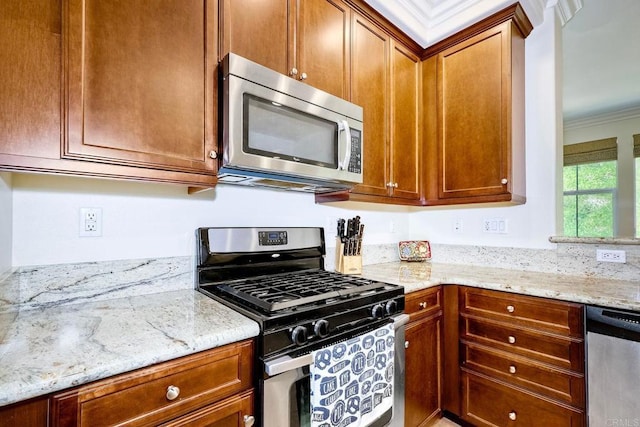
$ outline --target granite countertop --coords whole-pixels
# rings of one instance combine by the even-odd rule
[[[0,312],[0,406],[61,390],[139,368],[256,336],[260,330],[258,324],[208,297],[190,289],[77,304],[68,304],[45,308]]]
[[[404,286],[406,293],[442,284],[457,284],[562,300],[631,310],[640,311],[640,281],[614,280],[595,277],[577,276],[495,268],[452,264],[442,264],[427,262],[392,262],[381,264],[363,266],[363,277]]]
[[[0,311],[0,406],[51,393],[107,377],[256,336],[260,330],[256,323],[208,297],[189,288],[148,294],[91,301],[95,296],[80,302],[59,305],[50,303],[38,308],[23,305],[21,309]],[[640,281],[629,281],[451,264],[390,262],[363,266],[363,277],[404,286],[406,293],[442,284],[457,284],[590,304],[640,311]],[[71,282],[76,283],[75,276],[70,277]]]

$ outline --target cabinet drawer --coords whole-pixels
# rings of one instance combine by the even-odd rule
[[[530,329],[514,327],[497,322],[469,317],[462,315],[461,320],[460,331],[461,339],[480,343],[489,347],[521,355],[566,369],[570,369],[579,372],[584,372],[584,340],[573,339],[551,334],[546,334]]]
[[[245,425],[244,421],[244,417],[253,417],[254,403],[254,398],[253,391],[248,391],[239,395],[233,396],[215,404],[208,406],[162,425],[160,427],[181,427],[185,426],[194,427],[236,427]]]
[[[462,418],[478,426],[517,426],[574,427],[585,426],[585,415],[583,411],[547,400],[489,379],[483,376],[463,371],[462,375],[463,393],[463,411]]]
[[[126,424],[133,426],[155,424],[172,419],[252,387],[253,343],[249,340],[196,354],[104,380],[58,395],[53,397],[53,425],[66,426],[100,426]],[[179,388],[179,395],[171,401],[167,391],[171,385]]]
[[[442,309],[442,291],[440,286],[435,287],[410,293],[405,296],[405,313],[410,315],[410,322],[433,315]]]
[[[512,294],[504,292],[472,288],[461,287],[460,306],[460,312],[502,320],[511,324],[515,324],[568,336],[583,337],[583,305],[558,301],[542,298]]]
[[[539,364],[525,358],[483,347],[472,344],[463,344],[462,357],[462,366],[513,385],[533,391],[567,403],[580,408],[585,408],[585,384],[584,375],[564,370],[556,369],[548,365]]]

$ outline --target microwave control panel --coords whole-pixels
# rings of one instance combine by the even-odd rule
[[[349,172],[361,174],[362,172],[362,144],[361,131],[353,129],[351,129],[351,154],[348,169]]]

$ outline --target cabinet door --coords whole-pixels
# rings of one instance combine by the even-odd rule
[[[26,402],[22,402],[0,408],[0,424],[4,427],[46,427],[48,424],[48,398],[39,398]]]
[[[406,350],[405,367],[405,427],[425,426],[435,418],[440,416],[441,406],[441,397],[442,377],[441,373],[442,319],[440,312],[436,316],[409,324],[406,329],[405,338],[408,343]]]
[[[390,141],[392,194],[395,198],[419,199],[419,150],[418,127],[418,101],[420,74],[420,61],[418,57],[399,44],[394,43],[392,51],[391,84],[391,136]]]
[[[364,146],[363,159],[363,183],[353,188],[354,193],[385,196],[389,193],[386,185],[390,180],[389,174],[390,164],[387,140],[388,136],[388,114],[389,48],[390,42],[387,34],[366,19],[354,13],[352,32],[352,66],[351,101],[358,105],[363,106],[364,116],[363,142]]]
[[[507,189],[507,180],[510,170],[510,130],[511,76],[510,70],[511,58],[508,27],[508,23],[483,32],[440,53],[437,58],[439,119],[438,128],[439,148],[438,146],[439,198],[450,198],[504,194]]]
[[[295,65],[299,72],[298,77],[312,86],[342,98],[348,98],[349,74],[349,68],[350,12],[350,8],[340,0],[297,0],[297,17]],[[306,78],[301,74],[306,73]]]
[[[269,1],[257,0],[222,0],[220,4],[221,53],[219,59],[232,52],[283,74],[289,74],[292,58],[289,57],[290,51],[290,43],[293,38],[289,36],[294,29],[291,20],[292,14],[290,3],[295,3],[294,0],[273,0]]]
[[[66,39],[64,43],[66,107],[64,157],[169,170],[192,172],[214,172],[215,164],[209,153],[214,150],[216,113],[214,68],[216,64],[216,35],[215,28],[217,9],[215,0],[161,0],[153,2],[102,0],[67,0],[64,10]]]
[[[28,156],[32,158],[60,159],[60,72],[61,8],[60,0],[45,1],[35,0],[1,0],[0,5],[0,164],[11,164],[10,156]]]

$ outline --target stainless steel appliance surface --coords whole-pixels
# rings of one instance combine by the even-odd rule
[[[347,189],[362,182],[363,172],[362,156],[363,148],[363,111],[361,107],[288,77],[234,54],[230,53],[222,60],[222,159],[217,182],[253,186],[263,186],[298,191],[320,193]]]
[[[588,383],[588,424],[593,427],[612,426],[640,426],[640,409],[637,404],[640,393],[640,374],[638,370],[640,363],[640,313],[592,306],[587,306],[587,361]]]
[[[257,322],[260,326],[256,349],[257,392],[257,422],[264,427],[298,427],[310,425],[311,395],[310,365],[312,352],[349,340],[353,340],[392,322],[395,326],[393,407],[368,426],[403,426],[404,386],[404,325],[408,316],[404,315],[404,289],[399,286],[341,274],[324,270],[325,243],[323,229],[311,227],[235,228],[213,228],[197,229],[197,260],[196,285],[199,291],[231,307]]]

